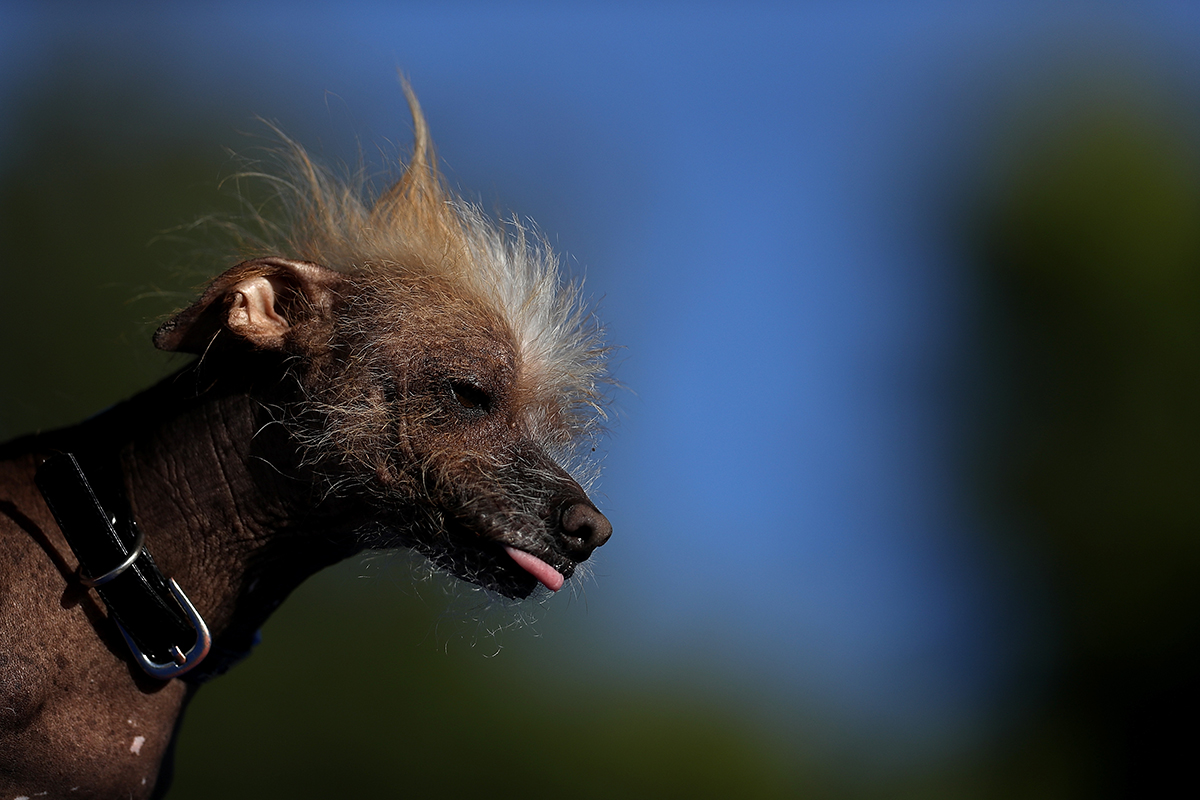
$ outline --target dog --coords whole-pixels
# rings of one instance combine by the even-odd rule
[[[454,195],[438,172],[427,126],[414,94],[404,86],[414,123],[414,149],[398,181],[372,201],[361,185],[339,179],[284,137],[286,172],[273,178],[284,221],[254,216],[242,226],[240,261],[211,282],[194,303],[163,323],[153,338],[157,348],[199,356],[160,384],[79,425],[15,439],[0,450],[0,796],[148,798],[166,793],[171,749],[184,707],[198,687],[247,655],[265,619],[306,576],[365,549],[411,547],[448,572],[508,598],[558,590],[613,530],[578,480],[603,421],[608,348],[577,284],[566,282],[548,245],[516,220],[499,224]]]

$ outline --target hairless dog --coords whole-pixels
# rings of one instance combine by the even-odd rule
[[[147,798],[166,792],[169,755],[183,708],[200,684],[226,670],[248,652],[265,618],[311,573],[365,549],[411,547],[456,576],[513,599],[560,589],[612,529],[585,492],[588,452],[601,422],[606,349],[598,326],[544,242],[516,221],[499,224],[452,195],[439,175],[421,110],[406,86],[415,132],[413,152],[399,180],[376,198],[315,164],[298,145],[284,139],[288,172],[272,180],[286,209],[284,222],[254,218],[243,227],[241,261],[211,282],[195,302],[160,326],[154,345],[199,356],[177,373],[131,399],[72,428],[30,435],[0,448],[0,797]]]

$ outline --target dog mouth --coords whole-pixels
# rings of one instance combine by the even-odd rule
[[[427,539],[422,538],[409,544],[432,562],[434,566],[464,580],[511,599],[521,600],[529,597],[541,587],[557,593],[574,573],[576,562],[568,556],[557,552],[551,543],[541,541],[544,536],[508,533],[500,535],[476,529],[453,517],[443,519],[441,534]]]
[[[553,592],[559,592],[575,571],[576,562],[540,542],[527,544],[523,541],[516,545],[506,543],[503,539],[481,540],[475,532],[475,558],[470,560],[483,567],[459,576],[513,599],[526,599],[541,587]]]

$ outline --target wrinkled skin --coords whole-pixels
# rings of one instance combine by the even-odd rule
[[[242,651],[271,612],[307,576],[366,547],[412,546],[457,575],[512,598],[526,597],[542,583],[554,590],[612,533],[608,522],[551,454],[571,438],[553,423],[561,410],[538,392],[507,329],[477,303],[455,301],[436,285],[404,287],[336,274],[304,262],[266,259],[237,266],[218,279],[197,303],[164,326],[155,339],[160,348],[203,353],[201,360],[120,406],[73,428],[24,438],[0,447],[0,761],[0,796],[95,798],[162,796],[169,781],[169,753],[181,712],[198,685],[184,678],[157,681],[139,671],[97,596],[77,583],[75,558],[32,480],[38,464],[49,452],[65,450],[117,465],[135,517],[163,574],[176,579],[208,622],[216,650]]]

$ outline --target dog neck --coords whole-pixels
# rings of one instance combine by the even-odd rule
[[[263,623],[294,588],[310,575],[358,550],[351,517],[313,502],[312,485],[296,470],[296,455],[281,427],[269,423],[270,400],[256,396],[253,386],[265,373],[251,362],[218,385],[202,386],[203,375],[195,365],[83,424],[55,435],[55,447],[81,454],[88,462],[118,465],[134,518],[164,576],[176,580],[207,622],[214,639],[211,655],[183,678],[197,683],[220,674],[249,652]]]

